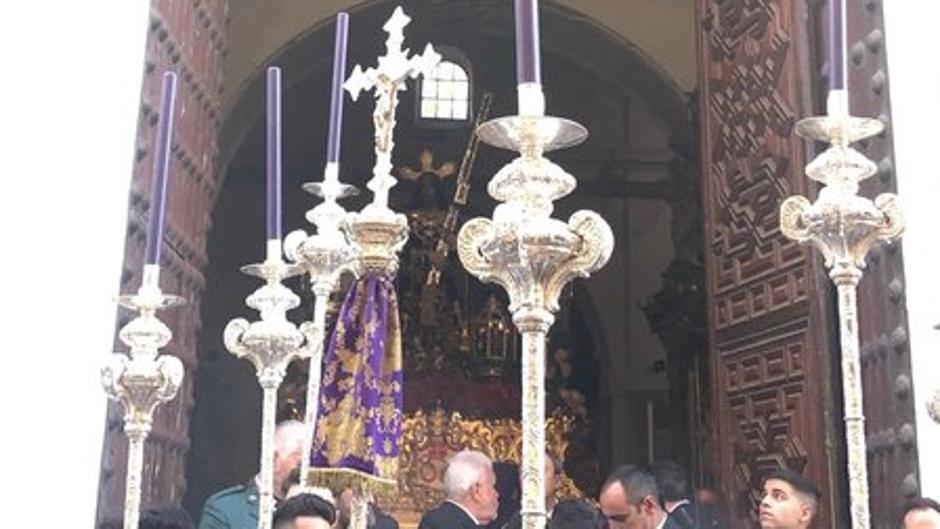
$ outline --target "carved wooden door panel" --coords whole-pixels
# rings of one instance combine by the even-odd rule
[[[818,527],[839,526],[843,510],[840,417],[834,398],[840,389],[832,385],[838,367],[830,287],[821,260],[812,251],[785,238],[779,230],[779,203],[793,193],[809,195],[803,169],[805,162],[804,144],[792,131],[795,120],[812,114],[812,35],[806,26],[808,2],[792,0],[697,0],[697,12],[702,118],[702,157],[710,358],[713,381],[714,467],[732,528],[755,527],[761,476],[783,465],[808,475],[824,493]]]
[[[135,293],[140,284],[149,202],[153,146],[155,137],[162,73],[170,68],[179,74],[167,212],[167,220],[161,264],[161,286],[164,292],[180,295],[189,300],[186,306],[161,313],[160,317],[173,331],[174,337],[164,352],[179,356],[187,369],[178,397],[156,409],[152,433],[145,444],[143,477],[142,508],[178,505],[185,490],[185,466],[189,444],[189,422],[196,365],[196,335],[199,328],[199,298],[205,284],[204,271],[207,261],[205,245],[211,207],[218,183],[214,166],[217,152],[217,136],[220,114],[224,34],[228,0],[153,0],[151,6],[149,30],[143,68],[143,81],[137,137],[137,154],[133,169],[121,293]],[[112,402],[108,411],[98,499],[98,521],[115,520],[122,518],[126,465],[126,439],[123,434],[122,408]],[[127,323],[130,314],[122,311],[117,325]],[[124,351],[120,343],[115,350]]]

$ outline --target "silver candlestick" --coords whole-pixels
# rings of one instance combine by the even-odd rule
[[[806,166],[806,176],[823,184],[814,203],[801,196],[788,197],[781,205],[780,223],[783,234],[794,241],[813,243],[822,253],[831,278],[837,287],[839,300],[840,334],[851,516],[853,529],[869,529],[870,521],[863,401],[860,366],[856,288],[861,277],[868,251],[877,241],[893,241],[901,235],[904,224],[897,195],[883,193],[872,201],[858,195],[859,182],[877,172],[877,165],[848,145],[857,141],[878,134],[884,126],[879,120],[851,117],[848,112],[848,93],[844,90],[832,90],[828,99],[828,115],[803,119],[796,126],[796,133],[806,138],[829,143],[830,147]]]
[[[287,311],[299,305],[299,297],[281,283],[286,278],[302,273],[302,269],[296,265],[286,263],[281,259],[280,240],[273,239],[268,241],[267,258],[263,263],[244,266],[241,270],[246,274],[262,278],[266,283],[247,298],[246,305],[259,311],[261,319],[250,323],[241,317],[230,321],[224,331],[224,342],[227,349],[237,357],[248,359],[255,366],[259,383],[263,390],[262,428],[259,494],[259,529],[270,529],[274,504],[273,497],[273,481],[274,441],[277,391],[283,379],[288,365],[295,359],[309,357],[318,342],[312,323],[306,322],[299,328],[285,318]]]
[[[940,388],[938,388],[933,394],[931,398],[927,403],[928,414],[936,423],[940,424]]]
[[[544,498],[545,410],[545,336],[553,322],[560,292],[567,283],[577,277],[586,277],[607,263],[613,248],[613,236],[609,226],[597,213],[579,210],[566,223],[552,218],[553,201],[572,192],[576,186],[575,178],[543,156],[547,151],[579,144],[587,137],[587,129],[572,121],[544,115],[544,97],[540,83],[519,84],[519,115],[500,118],[482,124],[476,132],[485,143],[519,152],[520,156],[501,169],[488,184],[488,193],[501,203],[495,207],[492,219],[475,218],[465,224],[458,234],[458,254],[465,268],[482,281],[495,282],[507,290],[514,323],[522,335],[523,347],[522,382],[522,459],[520,467],[523,528],[543,529],[546,519]]]
[[[316,226],[316,235],[309,235],[301,229],[293,231],[285,238],[285,252],[289,259],[299,265],[307,272],[314,295],[314,314],[312,330],[315,342],[310,355],[305,415],[305,440],[301,471],[302,480],[306,481],[310,467],[310,455],[315,436],[322,368],[323,353],[326,340],[326,315],[329,298],[343,273],[347,271],[354,271],[353,262],[355,253],[340,228],[348,213],[336,202],[341,198],[356,194],[356,187],[339,183],[337,163],[327,163],[324,182],[304,184],[303,189],[325,200],[308,212],[305,218]]]
[[[120,340],[131,348],[129,354],[115,353],[101,370],[103,387],[110,398],[121,402],[125,411],[124,420],[124,431],[128,439],[128,459],[125,490],[124,529],[137,529],[139,520],[144,443],[151,430],[153,414],[157,406],[174,398],[181,384],[184,372],[183,365],[175,356],[159,355],[159,350],[167,345],[173,336],[171,330],[155,316],[155,311],[183,304],[185,300],[176,296],[163,294],[159,287],[159,266],[149,264],[144,266],[142,284],[136,295],[119,296],[119,305],[138,311],[139,315],[123,327],[119,333]]]

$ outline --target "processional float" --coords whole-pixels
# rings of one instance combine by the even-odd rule
[[[822,184],[814,203],[801,196],[791,196],[780,205],[780,223],[783,234],[797,242],[810,242],[822,252],[831,279],[837,288],[840,326],[841,364],[844,401],[844,415],[852,529],[868,529],[870,525],[869,497],[859,345],[856,291],[869,249],[879,241],[890,242],[900,237],[904,224],[897,195],[887,193],[879,195],[874,201],[858,195],[859,183],[877,172],[877,165],[849,145],[855,142],[873,136],[883,131],[884,125],[880,120],[849,116],[849,94],[846,88],[845,39],[845,0],[830,0],[830,89],[827,101],[827,115],[802,119],[796,125],[796,133],[805,138],[828,143],[829,147],[806,166],[806,176]]]

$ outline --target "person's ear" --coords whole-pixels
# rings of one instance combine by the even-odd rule
[[[800,502],[800,513],[799,522],[804,525],[808,525],[812,518],[813,512],[812,505],[808,502]]]
[[[645,496],[641,501],[640,507],[643,514],[651,514],[655,512],[655,508],[657,504],[656,500],[651,496]]]
[[[470,493],[473,498],[477,498],[479,497],[482,486],[482,482],[476,482],[471,488]]]

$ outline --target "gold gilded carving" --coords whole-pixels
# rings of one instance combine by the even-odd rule
[[[521,421],[509,419],[477,419],[465,418],[459,413],[438,408],[427,412],[421,410],[404,418],[401,448],[398,498],[382,505],[406,527],[416,524],[422,513],[434,507],[443,500],[443,477],[447,461],[452,454],[464,449],[479,450],[494,460],[519,465],[521,458]],[[574,417],[555,413],[546,419],[546,448],[554,454],[563,455],[568,444],[567,435],[573,428]],[[570,478],[562,474],[559,482],[558,497],[576,497],[581,494]]]

